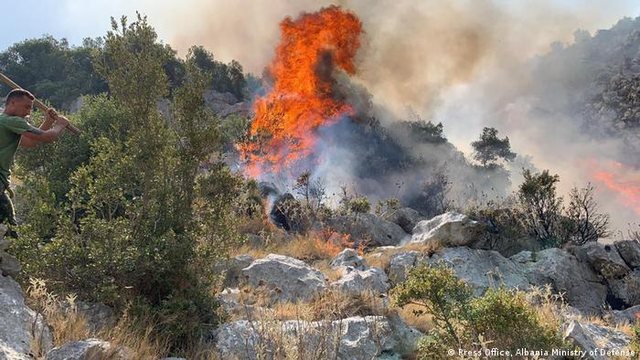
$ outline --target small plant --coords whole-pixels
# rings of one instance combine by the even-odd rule
[[[411,304],[423,308],[413,311],[416,316],[430,315],[434,326],[418,344],[418,348],[421,359],[441,359],[450,358],[447,349],[465,349],[482,352],[488,345],[515,353],[516,349],[525,348],[536,349],[545,348],[549,349],[564,346],[555,327],[542,319],[536,310],[527,300],[525,293],[502,288],[490,289],[482,296],[474,297],[471,287],[455,276],[453,269],[442,266],[431,267],[423,263],[411,270],[406,281],[400,284],[393,293],[394,304],[402,307]]]

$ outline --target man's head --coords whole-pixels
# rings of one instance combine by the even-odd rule
[[[35,98],[29,91],[22,89],[15,89],[11,90],[7,96],[5,103],[5,108],[4,112],[8,115],[14,116],[25,117],[31,114],[33,103]]]

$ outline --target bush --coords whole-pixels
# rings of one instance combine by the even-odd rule
[[[125,18],[106,36],[104,51],[95,66],[108,82],[110,95],[93,98],[80,113],[80,124],[88,124],[76,147],[64,142],[58,144],[56,157],[45,157],[47,162],[27,155],[19,160],[27,179],[20,190],[29,204],[19,203],[20,211],[36,221],[21,228],[22,236],[13,244],[15,253],[25,266],[24,275],[46,279],[56,293],[76,292],[80,299],[103,302],[120,310],[130,308],[132,315],[155,321],[156,336],[171,339],[172,350],[185,349],[208,334],[218,321],[213,293],[216,275],[212,271],[215,262],[227,256],[229,249],[242,241],[236,229],[238,209],[246,212],[246,206],[237,206],[245,185],[242,179],[221,162],[210,161],[223,145],[218,120],[205,106],[202,95],[209,81],[206,74],[187,62],[185,84],[175,91],[170,122],[157,110],[157,99],[167,94],[168,82],[163,66],[167,53],[156,41],[155,32],[141,16],[136,21],[128,25]]]
[[[447,353],[447,349],[463,349],[471,351],[482,352],[488,343],[493,348],[510,351],[513,355],[519,348],[538,349],[546,349],[557,348],[563,345],[557,329],[544,325],[534,308],[527,301],[524,293],[503,288],[490,289],[482,296],[474,298],[471,288],[456,276],[453,270],[444,266],[431,267],[423,263],[410,271],[406,281],[400,284],[393,292],[394,303],[401,307],[411,303],[425,308],[414,312],[416,316],[428,315],[432,316],[434,328],[417,344],[421,359],[439,359],[452,358]]]
[[[526,168],[523,172],[524,181],[520,186],[517,195],[521,211],[521,216],[528,231],[538,239],[543,247],[559,246],[566,240],[562,238],[560,231],[559,223],[562,207],[562,199],[556,195],[556,185],[559,181],[559,176],[550,174],[548,170],[534,174]]]

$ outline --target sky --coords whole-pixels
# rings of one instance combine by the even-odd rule
[[[239,59],[250,71],[257,72],[267,62],[274,44],[277,40],[277,20],[285,16],[296,16],[301,10],[313,11],[322,6],[333,3],[364,10],[370,6],[381,7],[395,2],[363,0],[312,1],[308,0],[179,0],[23,0],[10,2],[11,16],[4,15],[0,35],[0,52],[16,42],[49,34],[59,39],[64,37],[73,45],[80,45],[83,38],[103,36],[110,28],[110,17],[134,16],[136,11],[148,16],[163,42],[168,43],[182,54],[192,45],[203,45],[223,60]],[[575,21],[571,24],[590,31],[609,27],[623,16],[635,17],[640,15],[640,0],[615,0],[611,1],[595,0],[538,0],[534,2],[521,0],[476,0],[476,2],[492,2],[513,13],[525,14],[530,13],[528,4],[536,4],[537,9],[542,4],[548,4],[543,8],[574,15],[584,21]],[[231,41],[244,43],[254,47],[258,56],[252,57],[245,50],[229,45]],[[439,3],[430,0],[404,1],[412,4]],[[540,17],[553,16],[552,11],[535,15]],[[220,40],[220,33],[228,33],[228,41]],[[458,0],[460,4],[472,0]],[[564,18],[558,18],[558,22],[564,22]]]

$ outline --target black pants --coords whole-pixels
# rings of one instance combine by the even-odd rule
[[[10,197],[14,197],[12,191],[4,184],[0,183],[0,223],[4,223],[10,225],[17,225],[15,217],[15,212],[13,204]]]

